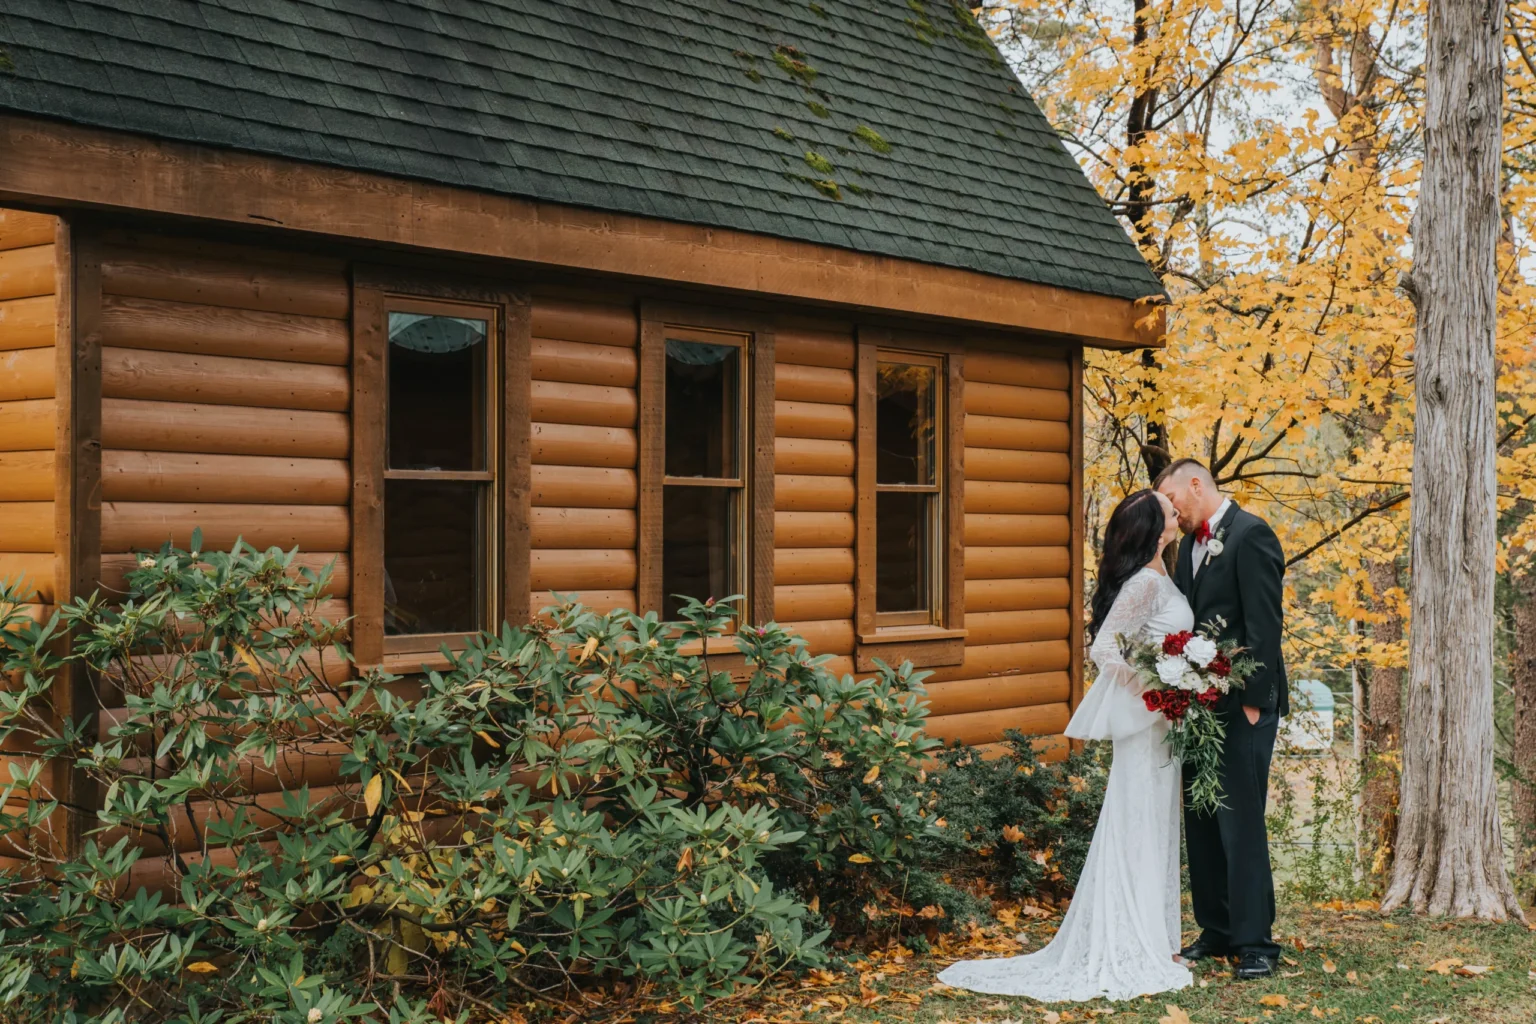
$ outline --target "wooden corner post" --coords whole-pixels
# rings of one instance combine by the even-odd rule
[[[58,218],[56,231],[55,440],[55,483],[54,604],[60,605],[98,590],[101,564],[101,427],[102,405],[100,312],[101,308],[101,258],[98,243],[79,222]],[[85,834],[92,828],[99,801],[94,782],[70,760],[57,763],[54,784],[62,809],[54,836],[62,854],[73,855],[83,847]],[[85,665],[71,662],[55,696],[55,713],[59,721],[85,722],[81,744],[93,742],[103,698]]]
[[[1069,353],[1070,368],[1069,419],[1070,443],[1070,548],[1069,552],[1070,578],[1069,640],[1070,650],[1070,705],[1074,711],[1081,702],[1085,687],[1085,625],[1084,621],[1086,528],[1085,523],[1084,462],[1084,413],[1083,394],[1084,348],[1078,344]],[[1073,749],[1081,749],[1082,741],[1073,741]]]

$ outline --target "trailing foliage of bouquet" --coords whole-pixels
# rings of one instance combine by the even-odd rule
[[[536,622],[474,637],[439,670],[409,679],[351,667],[345,626],[317,614],[332,574],[299,569],[294,554],[237,547],[231,554],[167,549],[139,561],[121,603],[78,599],[45,623],[23,613],[24,591],[0,586],[0,747],[28,752],[0,782],[0,831],[28,854],[0,853],[0,1020],[90,1022],[216,1020],[320,1024],[360,1018],[433,1023],[470,1012],[504,1015],[531,996],[577,1003],[622,990],[703,1004],[784,966],[822,963],[827,932],[814,911],[900,877],[937,815],[922,804],[923,759],[937,744],[924,736],[919,674],[884,667],[865,680],[833,675],[800,639],[777,625],[741,629],[728,655],[691,656],[683,645],[722,634],[736,613],[727,602],[689,602],[678,623],[563,604]],[[57,826],[80,811],[56,785],[67,759],[96,795],[82,848],[72,853]],[[56,700],[72,679],[94,684],[108,713]]]
[[[1219,764],[1225,737],[1225,723],[1215,709],[1222,697],[1239,687],[1260,664],[1242,654],[1244,649],[1234,642],[1217,640],[1225,623],[1219,618],[1195,632],[1185,631],[1169,634],[1153,642],[1121,638],[1122,654],[1148,684],[1141,695],[1148,710],[1162,714],[1169,723],[1167,742],[1175,759],[1193,770],[1189,797],[1192,808],[1208,814],[1224,806]]]

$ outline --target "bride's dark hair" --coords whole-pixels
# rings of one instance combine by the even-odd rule
[[[1162,506],[1151,489],[1143,489],[1126,496],[1114,509],[1106,527],[1103,549],[1097,572],[1097,581],[1091,604],[1092,616],[1088,630],[1090,639],[1096,636],[1124,584],[1138,571],[1149,564],[1158,553],[1158,542],[1167,524]]]

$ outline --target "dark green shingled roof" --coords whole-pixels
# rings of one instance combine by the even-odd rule
[[[1128,298],[1161,291],[1135,248],[963,5],[946,0],[126,0],[4,0],[0,13],[0,108],[122,130],[593,208],[743,230]]]

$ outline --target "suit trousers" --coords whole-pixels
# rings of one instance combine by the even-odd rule
[[[1190,810],[1187,796],[1192,775],[1185,769],[1185,840],[1194,916],[1208,945],[1238,955],[1253,952],[1277,959],[1281,951],[1271,936],[1275,915],[1275,899],[1265,820],[1269,774],[1279,717],[1275,710],[1262,711],[1257,724],[1250,724],[1242,708],[1234,704],[1223,712],[1226,722],[1222,783],[1224,807],[1209,815]]]

